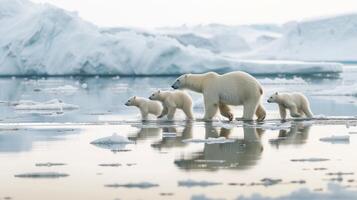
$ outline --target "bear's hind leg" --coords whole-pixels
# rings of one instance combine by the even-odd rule
[[[293,105],[289,107],[291,117],[301,117],[301,116],[298,112],[297,107],[294,105]]]
[[[256,110],[255,115],[256,113],[257,119],[258,121],[262,121],[264,120],[266,116],[266,112],[263,106],[261,105],[263,104],[259,104]]]
[[[253,120],[254,115],[256,111],[257,105],[255,102],[246,102],[243,106],[243,120],[247,120],[249,121]]]
[[[219,103],[219,106],[220,114],[225,117],[229,119],[229,121],[232,121],[234,117],[235,116],[231,113],[230,108],[229,106],[223,103]]]
[[[305,107],[304,105],[302,109],[305,114],[308,118],[313,118],[313,114],[310,108],[309,109],[309,105],[306,105]]]

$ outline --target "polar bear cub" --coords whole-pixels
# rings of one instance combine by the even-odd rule
[[[291,117],[301,117],[305,115],[306,117],[311,118],[313,117],[313,113],[311,111],[309,102],[305,95],[301,93],[279,93],[277,92],[271,96],[270,97],[267,101],[269,102],[267,103],[277,103],[279,106],[280,115],[283,120],[287,119],[286,118],[286,110],[287,108],[290,112]]]
[[[176,109],[182,109],[185,114],[188,120],[193,120],[192,104],[192,99],[186,92],[180,91],[161,91],[159,90],[151,95],[149,98],[150,100],[154,100],[162,102],[163,110],[161,114],[158,118],[161,118],[166,115],[169,120],[172,120],[176,111]]]
[[[135,106],[139,108],[141,113],[142,119],[143,120],[147,120],[149,114],[156,115],[154,116],[158,116],[160,115],[162,111],[162,107],[160,103],[145,98],[139,97],[133,96],[135,97],[131,97],[125,104],[127,106]]]

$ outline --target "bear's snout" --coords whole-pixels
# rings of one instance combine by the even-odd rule
[[[149,99],[152,100],[152,96],[150,96]]]
[[[129,106],[129,103],[127,102],[126,101],[125,106]]]

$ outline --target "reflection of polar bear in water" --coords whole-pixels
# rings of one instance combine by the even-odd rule
[[[246,169],[256,164],[260,157],[263,150],[263,147],[260,141],[260,137],[264,130],[251,127],[244,127],[242,128],[244,135],[244,139],[239,139],[233,143],[213,144],[205,144],[204,147],[203,152],[195,153],[193,154],[193,158],[187,159],[183,159],[175,160],[175,163],[178,167],[189,170],[192,169],[213,169],[223,168],[227,167],[235,169]],[[205,127],[206,138],[213,137],[228,137],[233,129],[220,128],[220,134],[212,124],[208,123]],[[218,162],[223,160],[225,162]]]
[[[311,111],[309,102],[305,95],[301,93],[279,93],[277,92],[271,96],[268,100],[268,103],[277,103],[279,106],[280,115],[283,120],[287,119],[286,118],[286,110],[287,108],[290,112],[291,117],[301,117],[305,115],[306,117],[310,118],[314,117]]]
[[[233,116],[228,105],[243,105],[243,120],[252,120],[255,114],[258,118],[259,121],[264,120],[266,113],[260,101],[263,93],[262,87],[256,79],[247,73],[238,71],[220,75],[213,72],[202,74],[186,74],[179,77],[172,86],[175,89],[187,89],[202,93],[204,97],[205,111],[204,120],[210,121],[216,114],[219,109],[222,116],[227,117],[230,121],[233,120]]]
[[[272,139],[268,142],[273,145],[277,145],[275,146],[278,147],[281,145],[300,145],[305,143],[308,137],[309,132],[311,127],[311,124],[297,123],[296,124],[294,123],[290,129],[291,130],[281,130],[280,129],[279,134],[277,139]]]
[[[192,138],[192,133],[193,125],[191,122],[187,122],[184,127],[182,131],[176,129],[178,128],[174,127],[164,127],[162,130],[163,134],[166,133],[176,133],[176,137],[163,137],[161,141],[158,142],[151,145],[154,148],[156,148],[160,150],[163,148],[169,148],[180,147],[184,147],[188,144],[181,141],[183,140]]]

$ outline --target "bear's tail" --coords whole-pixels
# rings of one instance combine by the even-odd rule
[[[259,121],[263,121],[264,120],[266,116],[266,112],[264,108],[261,103],[260,103],[257,108],[255,113],[257,117],[258,122]]]

